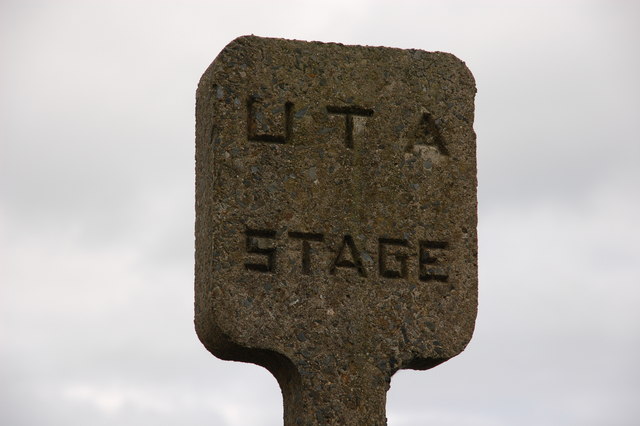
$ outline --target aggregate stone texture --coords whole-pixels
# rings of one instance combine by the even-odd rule
[[[429,369],[461,353],[472,336],[477,311],[476,152],[473,127],[475,86],[473,76],[462,61],[448,53],[274,39],[246,36],[230,42],[204,73],[197,88],[196,119],[195,329],[203,345],[219,358],[253,363],[266,367],[277,378],[284,397],[284,425],[384,425],[386,395],[392,375],[399,369]]]

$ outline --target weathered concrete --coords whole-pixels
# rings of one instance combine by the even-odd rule
[[[219,358],[257,363],[269,369],[280,382],[284,399],[285,425],[330,424],[385,425],[385,399],[392,373],[403,368],[428,369],[458,354],[465,348],[473,332],[477,306],[476,179],[475,140],[473,125],[475,87],[472,75],[461,61],[447,53],[245,37],[238,38],[225,47],[201,78],[197,94],[196,159],[196,215],[195,322],[199,339]]]

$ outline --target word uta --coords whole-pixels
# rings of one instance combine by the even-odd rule
[[[377,240],[378,251],[377,255],[378,273],[381,277],[395,279],[407,279],[409,275],[409,264],[411,257],[410,252],[411,246],[406,238],[381,238]],[[275,244],[278,235],[275,230],[247,228],[243,234],[245,239],[247,253],[261,256],[265,259],[261,263],[247,262],[243,265],[248,270],[260,273],[272,273],[277,272],[278,248]],[[441,254],[448,249],[448,243],[444,241],[420,240],[418,244],[417,268],[419,281],[431,281],[448,282],[448,276],[441,264]],[[368,273],[362,261],[362,254],[357,248],[353,238],[349,235],[344,235],[335,256],[330,260],[328,272],[334,276],[339,269],[350,270],[363,277],[367,277]],[[311,245],[325,242],[324,234],[320,233],[290,231],[286,234],[290,240],[297,240],[301,241],[300,248],[301,272],[306,275],[312,275],[312,254]]]
[[[246,106],[247,110],[247,141],[256,142],[283,144],[289,143],[293,136],[294,103],[290,101],[285,102],[283,110],[282,124],[284,129],[283,133],[277,134],[257,133],[256,109],[260,102],[261,98],[255,95],[247,96]],[[375,114],[373,109],[354,105],[346,106],[340,106],[326,105],[326,114],[344,116],[345,129],[344,136],[345,146],[350,149],[354,149],[354,117],[370,118]],[[440,154],[448,156],[449,152],[444,140],[437,121],[431,113],[425,112],[420,115],[418,126],[419,133],[423,140],[416,143],[434,146]],[[411,142],[405,147],[408,152],[415,143]]]

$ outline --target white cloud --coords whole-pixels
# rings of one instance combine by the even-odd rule
[[[243,34],[451,51],[468,63],[478,82],[476,130],[478,134],[480,230],[480,309],[475,337],[462,355],[428,372],[400,372],[393,380],[388,409],[390,424],[632,425],[638,417],[640,336],[639,197],[640,170],[635,164],[640,155],[635,128],[640,109],[638,6],[632,2],[539,2],[526,5],[510,2],[307,2],[148,3],[83,2],[3,2],[0,6],[0,90],[0,234],[3,256],[0,280],[0,424],[55,424],[281,424],[282,401],[275,379],[259,367],[219,361],[205,351],[193,332],[193,112],[195,87],[202,72],[226,43]]]

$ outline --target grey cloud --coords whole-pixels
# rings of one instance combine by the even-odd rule
[[[640,61],[637,54],[639,8],[634,3],[534,4],[456,2],[402,5],[389,2],[273,2],[205,4],[65,2],[49,3],[4,2],[0,7],[0,54],[5,65],[0,71],[0,228],[4,260],[0,275],[0,423],[22,425],[59,424],[258,424],[281,425],[282,400],[274,378],[258,367],[216,360],[200,345],[193,329],[193,163],[194,91],[200,75],[223,46],[238,35],[249,34],[450,51],[466,61],[478,81],[476,126],[479,159],[480,307],[476,333],[465,353],[428,372],[399,372],[393,379],[388,404],[389,424],[488,425],[632,425],[640,415],[636,402],[640,396],[638,292],[640,239],[636,124],[640,111]]]

